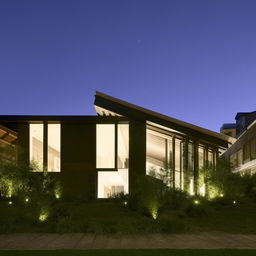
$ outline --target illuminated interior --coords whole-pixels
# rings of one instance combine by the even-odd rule
[[[176,138],[175,139],[175,178],[175,188],[183,188],[183,178],[182,165],[183,167],[182,160],[183,162],[182,151],[183,147],[182,141]]]
[[[194,195],[194,164],[194,144],[191,140],[188,144],[188,169],[189,185],[189,193],[192,195]]]
[[[48,171],[51,172],[60,172],[60,124],[48,124]]]
[[[150,130],[151,129],[147,129],[146,147],[147,151],[146,172],[149,175],[158,178],[160,178],[162,174],[163,170],[164,167],[165,169],[165,164],[167,160],[166,157],[166,142],[168,140],[162,137],[161,138],[161,134]]]
[[[117,171],[99,171],[98,174],[98,198],[107,198],[121,193],[126,194],[128,194],[128,169],[120,169]]]
[[[204,149],[200,144],[199,148],[199,152],[198,150],[199,156],[199,170],[201,170],[204,166]]]
[[[42,171],[43,169],[43,125],[42,123],[40,124],[30,124],[29,127],[29,140],[30,146],[29,157],[30,161],[36,164],[36,170],[34,171]]]
[[[96,150],[97,150],[96,154],[97,158],[97,162],[96,164],[97,168],[115,168],[115,125],[113,124],[97,124],[96,129]]]
[[[128,168],[129,150],[129,125],[127,124],[118,124],[118,167],[119,169]]]
[[[173,138],[172,136],[167,134],[154,131],[150,129],[147,129],[147,155],[146,172],[147,174],[156,178],[162,179],[166,172],[171,169],[175,166],[174,171],[174,181],[175,187],[183,189],[183,182],[184,184],[183,178],[183,141],[177,138]],[[173,142],[175,147],[175,155],[173,159]]]

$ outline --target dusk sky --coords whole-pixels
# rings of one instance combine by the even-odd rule
[[[0,0],[0,115],[96,115],[93,105],[95,90],[100,91],[141,106],[199,126],[218,131],[223,122],[233,122],[237,112],[256,110],[256,1],[242,0],[238,1],[234,0],[133,0],[69,0],[30,0]]]

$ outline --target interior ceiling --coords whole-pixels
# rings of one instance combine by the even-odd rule
[[[0,126],[0,140],[5,143],[8,144],[13,144],[17,139],[17,133],[1,125]]]

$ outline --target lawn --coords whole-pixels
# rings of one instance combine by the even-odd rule
[[[63,202],[59,201],[54,204],[47,218],[43,222],[38,219],[39,214],[32,204],[22,204],[14,203],[10,205],[6,202],[2,201],[0,204],[0,233],[38,232],[39,233],[66,233],[75,232],[105,234],[124,234],[179,233],[210,232],[217,231],[231,233],[256,234],[256,220],[255,215],[256,203],[252,202],[237,202],[237,204],[219,205],[210,205],[202,203],[193,206],[193,209],[188,212],[183,210],[164,209],[155,220],[151,217],[135,211],[130,210],[122,201],[96,201],[88,203]]]
[[[192,230],[206,232],[211,232],[215,231],[231,233],[244,234],[256,234],[256,217],[255,219],[256,204],[251,202],[246,203],[231,205],[223,206],[216,209],[212,212],[203,216],[186,218],[185,221],[188,225],[190,225]]]
[[[182,250],[160,249],[155,250],[86,250],[82,251],[76,250],[66,250],[44,251],[0,251],[0,256],[121,256],[119,255],[126,256],[252,256],[256,255],[256,250],[232,250],[228,249],[224,250]]]

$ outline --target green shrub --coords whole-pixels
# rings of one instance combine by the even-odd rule
[[[157,231],[160,233],[184,233],[189,231],[190,229],[188,225],[181,221],[176,219],[164,217],[160,217],[161,218],[157,219],[157,223],[156,221],[157,227]]]
[[[184,209],[191,201],[192,200],[190,196],[184,191],[177,189],[170,189],[166,191],[165,192],[162,199],[163,203],[163,208],[166,209],[173,209],[177,210]]]

